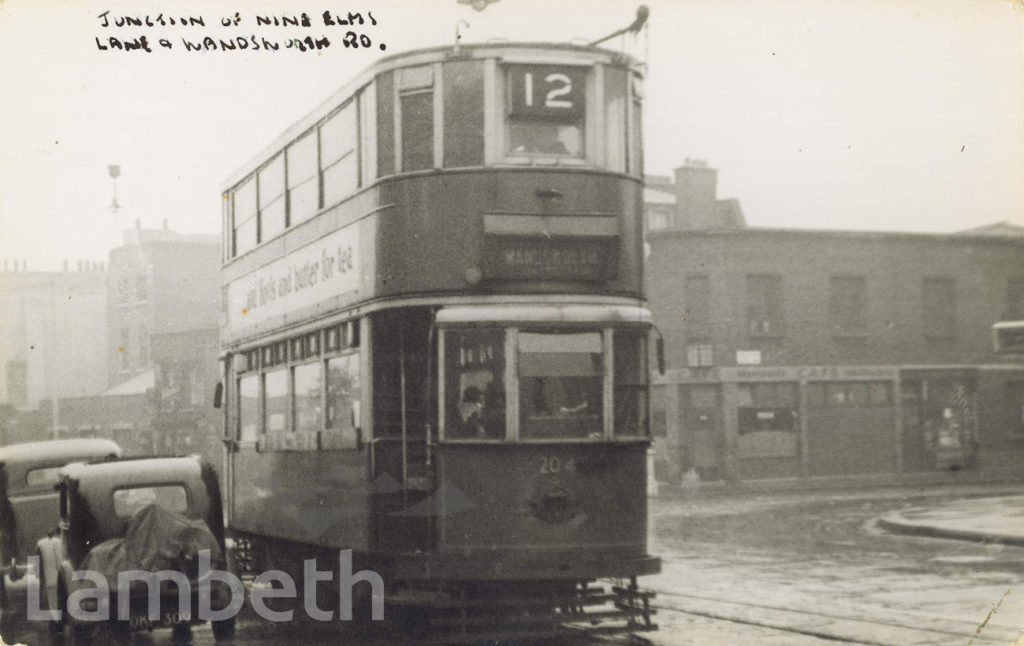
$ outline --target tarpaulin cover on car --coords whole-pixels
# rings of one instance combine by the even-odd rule
[[[139,510],[129,521],[124,538],[111,539],[95,546],[88,553],[78,569],[96,572],[106,577],[110,591],[116,591],[119,572],[134,570],[153,572],[169,570],[183,572],[191,581],[196,578],[198,571],[198,555],[201,550],[210,550],[211,568],[222,568],[224,563],[223,554],[214,536],[204,521],[189,518],[152,503]],[[73,587],[93,587],[89,580],[74,582]],[[146,584],[132,582],[133,591],[136,586]]]

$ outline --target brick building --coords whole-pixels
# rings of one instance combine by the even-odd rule
[[[655,321],[665,338],[670,370],[655,386],[653,408],[660,479],[674,482],[688,473],[707,478],[749,479],[829,475],[895,474],[949,468],[1000,470],[1017,464],[1024,455],[1024,362],[992,352],[991,327],[996,321],[1024,317],[1024,231],[1006,223],[953,235],[746,228],[740,220],[719,215],[717,221],[693,213],[715,213],[714,182],[703,181],[701,195],[682,201],[669,226],[649,226],[648,295]],[[678,169],[675,189],[695,185],[678,181],[694,164]]]

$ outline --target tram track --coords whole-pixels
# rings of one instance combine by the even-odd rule
[[[789,608],[785,606],[724,599],[651,588],[659,602],[650,605],[666,620],[666,613],[677,613],[701,617],[708,619],[752,626],[843,643],[860,644],[875,646],[905,646],[909,644],[943,644],[947,643],[998,644],[1014,644],[1020,637],[1020,631],[1001,625],[988,625],[982,630],[972,622],[944,617],[914,614],[915,624],[881,617],[859,616],[853,613],[838,613]],[[870,612],[882,612],[881,608],[864,609]],[[927,620],[930,625],[919,625]]]

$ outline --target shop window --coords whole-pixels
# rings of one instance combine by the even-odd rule
[[[293,226],[308,219],[317,213],[320,207],[320,195],[318,175],[318,139],[314,130],[301,137],[286,149],[287,165],[287,185],[289,224]]]
[[[867,332],[867,287],[865,278],[856,276],[836,276],[830,278],[829,307],[829,316],[832,333],[838,335],[859,335]]]
[[[737,387],[738,409],[738,430],[741,435],[764,431],[797,431],[796,385],[787,383],[759,383],[757,384],[742,384]]]
[[[285,172],[284,155],[279,154],[258,172],[259,220],[259,242],[269,240],[283,232],[286,227]]]
[[[484,162],[484,92],[483,63],[479,61],[449,61],[444,64],[444,167],[457,167],[482,166]]]
[[[404,172],[430,169],[434,167],[434,145],[433,137],[434,114],[433,69],[431,65],[398,70],[398,94],[401,130],[401,150],[402,168]]]
[[[586,69],[578,67],[549,65],[509,65],[507,69],[508,89],[508,151],[510,155],[531,155],[573,157],[582,157],[584,153],[584,130]]]
[[[825,406],[830,407],[857,406],[886,406],[892,403],[891,384],[887,382],[830,382],[809,384],[806,388],[808,406],[815,407]]]
[[[936,278],[928,278],[923,280],[922,286],[923,308],[923,328],[927,337],[932,338],[950,338],[955,336],[956,330],[956,296],[955,283],[954,279]]]
[[[358,135],[356,102],[352,100],[324,122],[320,127],[320,165],[323,189],[323,205],[330,206],[337,203],[353,194],[358,186],[359,179],[358,156]]]
[[[782,276],[770,275],[747,275],[747,308],[748,330],[750,335],[756,337],[776,337],[784,335],[785,325],[783,303]]]
[[[450,438],[473,439],[502,439],[505,435],[504,334],[502,330],[455,330],[445,333],[445,398],[446,420],[445,437]]]

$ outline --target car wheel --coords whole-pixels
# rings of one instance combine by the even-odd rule
[[[211,625],[213,632],[214,638],[217,643],[229,641],[234,639],[236,623],[234,618],[221,621],[213,621]]]

